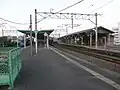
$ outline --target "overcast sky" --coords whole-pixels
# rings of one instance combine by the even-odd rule
[[[80,0],[0,0],[0,17],[6,19],[17,22],[24,23],[29,23],[29,15],[32,14],[33,18],[33,24],[34,22],[34,9],[38,9],[36,10],[40,12],[50,11],[51,8],[55,10],[52,10],[55,12],[60,10],[66,7],[79,1]],[[120,0],[84,0],[84,1],[77,5],[62,12],[87,13],[91,13],[89,12],[94,11],[93,14],[97,12],[98,13],[103,14],[103,15],[98,17],[98,25],[100,25],[110,29],[117,26],[117,24],[120,20]],[[59,25],[64,24],[69,24],[72,22],[69,20],[58,20],[46,19],[38,24],[38,29],[40,28],[44,29],[55,28]],[[80,20],[74,20],[74,23],[79,24],[81,24],[81,26],[79,29],[71,30],[70,28],[69,32],[72,32],[88,28],[93,27],[94,27],[94,23],[93,25],[90,21]],[[9,23],[8,23],[9,25],[17,27],[19,29],[28,29],[29,25],[17,25]],[[94,21],[95,19],[93,16],[92,20]],[[0,20],[0,23],[4,22]],[[99,7],[103,6],[104,7],[100,8]],[[34,28],[34,23],[33,25],[33,30]],[[98,7],[100,9],[97,9]],[[38,18],[40,18],[39,15]]]

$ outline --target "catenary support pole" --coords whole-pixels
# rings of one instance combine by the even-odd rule
[[[36,40],[35,44],[36,50],[36,55],[37,53],[38,46],[37,41],[37,9],[35,9],[35,36]]]
[[[32,15],[30,15],[30,48],[31,46],[30,50],[31,48],[30,53],[31,51],[31,57],[32,55]]]
[[[95,23],[96,33],[95,37],[96,35],[96,42],[95,40],[96,48],[98,48],[98,34],[97,21],[97,13],[95,13]]]

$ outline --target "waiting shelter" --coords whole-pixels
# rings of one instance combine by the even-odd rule
[[[45,36],[44,35],[46,33],[48,34],[48,36],[55,30],[51,29],[50,30],[39,30],[39,31],[37,31],[37,41],[38,41],[38,46],[40,46],[40,45],[44,45],[45,42]],[[26,37],[30,36],[31,31],[30,30],[17,30],[22,33],[25,34]],[[35,31],[32,31],[32,37],[34,37],[35,38]],[[34,43],[34,42],[33,42]],[[34,45],[34,44],[33,45]]]

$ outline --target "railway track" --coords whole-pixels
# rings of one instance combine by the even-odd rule
[[[105,61],[111,62],[117,64],[119,64],[120,66],[120,55],[119,57],[120,54],[116,52],[111,53],[113,52],[108,53],[108,52],[104,50],[105,51],[101,50],[96,50],[88,48],[81,47],[72,45],[60,44],[55,44],[54,47],[58,48],[62,48],[65,49],[63,48],[67,49],[80,53],[91,56],[98,58],[102,60],[107,60]]]

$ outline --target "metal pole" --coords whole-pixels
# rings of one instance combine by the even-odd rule
[[[49,35],[47,33],[47,47],[49,50]]]
[[[37,48],[38,50],[37,41],[37,9],[35,9],[35,32],[36,44],[35,42],[36,46],[36,55],[37,53]]]
[[[112,44],[109,42],[111,41],[110,38],[110,34],[108,34],[108,45]]]
[[[26,48],[26,34],[24,34],[24,48]]]
[[[59,33],[59,39],[60,37],[60,31]]]
[[[104,45],[105,50],[106,48],[106,43],[107,45],[106,37],[104,37],[104,42],[105,40]]]
[[[73,30],[73,15],[71,15],[72,27]]]
[[[4,35],[4,30],[2,28],[2,38]]]
[[[18,46],[19,43],[18,32],[19,31],[16,31],[17,35],[17,48],[19,45]]]
[[[90,33],[90,48],[92,45],[92,33]]]
[[[30,39],[31,51],[31,57],[32,55],[32,15],[30,15]]]
[[[3,48],[4,46],[4,30],[2,28],[2,32],[3,42]]]
[[[96,24],[96,36],[95,34],[96,38],[96,42],[95,40],[96,44],[96,48],[98,48],[98,36],[97,23],[97,13],[95,13],[95,18],[96,18],[95,22],[96,20],[95,26]]]
[[[68,35],[68,29],[66,25],[66,35]]]
[[[83,45],[83,35],[81,38],[81,45]]]

